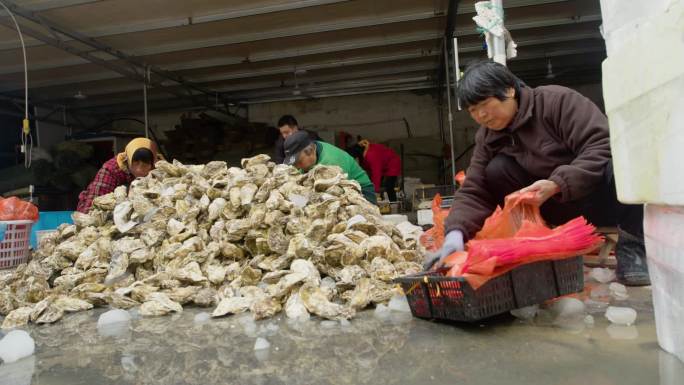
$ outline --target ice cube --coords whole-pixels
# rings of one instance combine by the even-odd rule
[[[254,350],[260,350],[269,349],[270,345],[270,343],[265,339],[260,337],[258,338],[257,338],[254,346]]]
[[[605,328],[607,332],[612,339],[625,340],[638,339],[639,335],[638,329],[634,326],[628,326],[612,324]]]
[[[411,312],[410,306],[405,295],[395,295],[389,300],[388,308],[395,311],[404,312]]]
[[[202,312],[197,314],[196,314],[193,321],[194,321],[195,324],[201,324],[207,322],[211,317],[210,313]]]
[[[609,287],[610,293],[612,297],[616,299],[621,301],[629,298],[629,296],[627,292],[627,288],[623,285],[619,283],[615,282],[614,282],[609,285]]]
[[[605,317],[612,323],[618,325],[623,325],[628,326],[633,325],[637,317],[637,313],[634,309],[627,307],[617,307],[609,306],[605,313]]]
[[[102,313],[98,319],[98,324],[97,322],[98,327],[116,323],[125,322],[130,321],[132,317],[130,313],[124,310],[120,309],[114,309],[103,313]]]
[[[102,336],[109,337],[118,337],[124,335],[129,329],[131,315],[128,311],[120,309],[114,309],[103,313],[102,313],[98,319],[97,326],[98,333]]]
[[[32,337],[24,330],[12,330],[4,336],[0,342],[0,359],[6,364],[15,362],[25,357],[33,355],[35,350],[35,343]]]
[[[340,322],[340,326],[344,328],[349,327],[351,326],[351,322],[345,319],[341,319]]]
[[[598,282],[603,283],[608,283],[614,281],[616,278],[615,272],[611,269],[607,268],[593,268],[590,273],[590,277]]]
[[[575,298],[570,297],[566,297],[558,300],[552,305],[552,309],[554,313],[558,316],[564,317],[569,316],[581,314],[585,313],[585,307],[583,302]]]
[[[379,319],[384,320],[385,320],[389,319],[391,315],[391,311],[386,305],[382,304],[378,304],[375,309],[374,312],[374,316]]]
[[[534,318],[537,314],[539,310],[539,305],[533,305],[529,306],[517,309],[511,310],[510,313],[517,318],[525,320],[530,320]]]
[[[609,286],[605,284],[602,284],[592,288],[590,296],[595,299],[597,298],[601,298],[606,297],[610,295],[610,291]]]

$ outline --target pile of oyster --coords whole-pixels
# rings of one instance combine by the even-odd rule
[[[348,319],[367,306],[388,301],[393,294],[392,280],[399,276],[419,272],[421,258],[415,234],[402,233],[393,225],[383,221],[378,208],[365,200],[357,182],[348,180],[338,167],[317,166],[305,175],[291,166],[275,165],[265,154],[242,160],[242,167],[228,167],[225,162],[211,162],[205,165],[186,165],[161,161],[147,177],[135,180],[128,189],[122,186],[112,193],[96,198],[89,214],[74,213],[74,225],[62,225],[58,231],[43,238],[31,261],[0,278],[0,314],[6,315],[2,327],[11,328],[29,323],[53,323],[69,313],[101,306],[125,309],[138,307],[142,316],[156,316],[182,311],[185,304],[213,308],[213,317],[250,311],[255,319],[269,318],[284,310],[289,318],[308,317],[312,314],[329,319]]]

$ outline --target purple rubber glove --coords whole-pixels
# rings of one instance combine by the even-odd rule
[[[442,248],[438,251],[434,253],[428,253],[423,266],[425,270],[429,270],[435,263],[441,263],[442,260],[451,254],[457,251],[464,251],[464,246],[463,235],[461,231],[457,230],[453,230],[446,235]]]

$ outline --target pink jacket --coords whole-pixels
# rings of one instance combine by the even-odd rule
[[[370,143],[365,151],[363,160],[361,165],[367,172],[375,188],[376,192],[380,191],[382,179],[383,176],[400,176],[401,172],[401,158],[390,148],[381,144]]]

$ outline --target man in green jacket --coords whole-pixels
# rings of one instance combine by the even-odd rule
[[[302,131],[297,131],[286,139],[284,143],[284,147],[285,157],[284,164],[292,165],[304,171],[308,171],[316,165],[328,165],[340,167],[350,180],[355,180],[360,184],[364,197],[373,204],[377,203],[374,187],[365,171],[359,165],[348,153],[330,144],[324,142],[312,140],[306,132]]]

